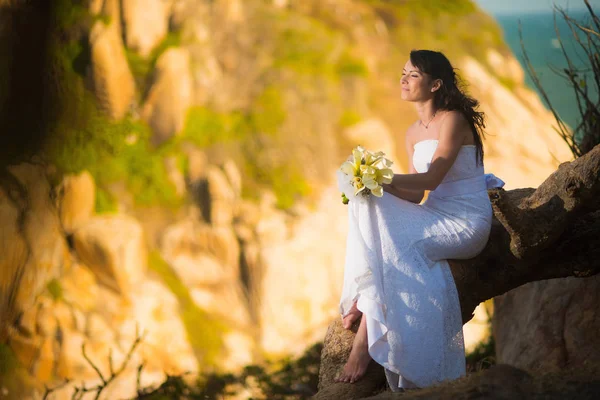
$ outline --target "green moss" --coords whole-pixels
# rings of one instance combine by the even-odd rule
[[[95,211],[97,214],[114,213],[118,212],[118,202],[110,192],[101,187],[96,187],[95,207]]]
[[[179,303],[182,320],[186,329],[188,339],[197,357],[201,362],[201,367],[209,367],[214,368],[218,367],[219,358],[222,354],[223,348],[223,334],[227,331],[227,327],[221,322],[216,320],[201,309],[195,304],[187,288],[167,263],[163,259],[157,251],[154,251],[149,254],[149,268],[160,276],[163,281],[177,298]]]
[[[281,91],[272,86],[265,89],[253,104],[251,118],[254,128],[258,132],[270,135],[275,135],[279,130],[286,118],[286,110],[285,110]]]
[[[362,77],[366,77],[368,74],[368,69],[364,61],[358,58],[353,56],[347,51],[343,53],[343,54],[338,61],[336,68],[337,74],[342,75],[350,75]]]
[[[341,128],[346,128],[354,125],[360,122],[362,119],[359,113],[356,112],[351,110],[345,110],[341,116],[339,121],[338,123]]]
[[[333,56],[336,48],[343,40],[342,34],[334,31],[328,27],[322,22],[316,19],[296,14],[287,14],[283,13],[278,20],[276,36],[276,43],[273,55],[275,59],[274,67],[289,69],[299,74],[330,76],[335,75],[336,60]]]
[[[247,116],[240,112],[220,113],[212,110],[206,107],[192,107],[187,111],[186,121],[181,136],[174,140],[189,140],[201,148],[206,148],[219,143],[228,143],[238,141],[247,136],[249,131],[249,120]]]
[[[0,377],[6,376],[16,368],[19,364],[19,363],[13,351],[8,345],[0,343]]]
[[[126,48],[125,53],[129,66],[136,83],[140,97],[138,100],[142,102],[147,95],[152,82],[152,75],[158,59],[165,51],[171,47],[178,47],[181,43],[181,35],[179,31],[174,31],[168,33],[162,41],[155,47],[154,47],[149,55],[145,57],[130,49]]]
[[[47,283],[47,289],[53,300],[56,301],[63,299],[63,291],[61,283],[56,279],[54,278]]]
[[[114,203],[107,191],[109,184],[124,180],[129,191],[134,195],[135,203],[139,205],[159,204],[171,207],[178,207],[182,201],[176,195],[174,186],[168,178],[162,155],[152,151],[150,144],[150,129],[143,123],[126,118],[120,121],[111,121],[96,111],[94,105],[90,103],[88,111],[84,111],[87,116],[81,125],[70,123],[54,140],[50,149],[51,159],[63,173],[77,173],[86,169],[92,174],[99,189],[96,207],[102,211],[114,210]]]

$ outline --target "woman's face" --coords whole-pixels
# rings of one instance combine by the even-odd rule
[[[436,82],[427,74],[421,72],[418,68],[413,65],[409,59],[406,63],[402,72],[401,85],[401,98],[407,101],[416,102],[425,101],[433,98],[435,90],[437,90]]]

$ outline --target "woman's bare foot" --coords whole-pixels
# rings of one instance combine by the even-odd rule
[[[348,313],[342,320],[342,324],[344,328],[349,330],[352,326],[355,321],[362,315],[362,312],[357,309],[357,302],[355,301],[352,306]]]
[[[337,382],[343,382],[354,383],[363,377],[371,360],[371,358],[368,352],[368,342],[366,326],[366,318],[362,318],[358,331],[355,337],[349,358],[343,369],[342,373],[334,380]]]

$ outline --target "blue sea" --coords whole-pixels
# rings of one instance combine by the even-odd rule
[[[503,29],[506,42],[520,62],[526,72],[526,83],[535,90],[533,82],[526,69],[519,34],[519,21],[522,31],[524,48],[553,106],[557,111],[563,121],[572,127],[577,126],[581,119],[573,89],[566,79],[559,76],[553,71],[552,67],[562,70],[567,66],[567,62],[560,47],[557,33],[555,29],[555,18],[553,12],[538,14],[510,15],[496,15],[495,18]],[[586,76],[593,99],[598,99],[597,87],[593,83],[594,79],[590,69],[590,62],[585,58],[585,54],[574,39],[573,34],[561,15],[556,13],[556,21],[559,35],[567,52],[576,66],[589,69]],[[590,17],[588,11],[568,12],[571,17],[589,25]]]

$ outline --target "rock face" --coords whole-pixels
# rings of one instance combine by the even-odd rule
[[[45,287],[47,282],[68,269],[69,261],[67,244],[61,233],[60,222],[51,199],[51,189],[44,167],[26,163],[9,168],[12,179],[6,179],[8,185],[0,189],[0,219],[2,227],[0,231],[0,254],[0,316],[2,321],[11,321],[22,310],[30,307],[36,295]],[[0,340],[6,336],[6,324],[0,325]],[[4,190],[10,187],[10,193]]]
[[[91,61],[91,70],[94,86],[94,91],[97,97],[99,105],[112,119],[120,119],[124,117],[134,99],[135,89],[134,80],[126,60],[122,41],[117,30],[105,25],[102,21],[97,21],[90,33]],[[119,22],[114,20],[113,24]]]
[[[531,371],[541,370],[546,371],[556,371],[568,367],[582,367],[594,360],[600,359],[600,340],[597,334],[600,330],[600,313],[598,306],[600,299],[600,277],[596,276],[588,278],[567,278],[533,282],[522,286],[494,299],[493,330],[498,361]]]
[[[155,145],[159,145],[181,131],[184,125],[187,111],[191,104],[192,96],[192,86],[189,66],[190,60],[188,52],[184,49],[174,48],[163,53],[157,62],[155,74],[155,79],[142,112],[143,117],[151,127],[154,134],[152,140]]]
[[[72,175],[64,177],[60,187],[59,210],[61,223],[63,228],[67,233],[71,233],[79,226],[87,221],[91,216],[93,212],[95,203],[95,186],[93,178],[89,172],[85,171],[77,175]]]
[[[172,1],[170,0],[121,0],[125,30],[126,46],[138,52],[145,57],[149,55],[151,51],[164,37],[168,30],[169,13]]]
[[[120,215],[114,216],[96,216],[75,231],[73,236],[74,246],[78,256],[95,274],[99,282],[114,290],[124,296],[128,296],[136,284],[142,280],[147,267],[147,252],[142,229],[139,223],[132,218]]]

